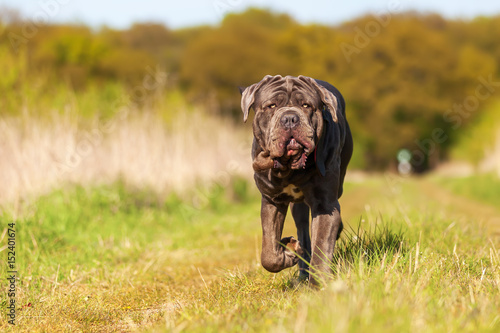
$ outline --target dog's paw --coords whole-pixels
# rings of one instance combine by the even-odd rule
[[[303,256],[303,251],[300,245],[300,242],[292,236],[281,239],[281,243],[285,246],[285,251],[290,253],[292,254],[296,254],[300,256]]]

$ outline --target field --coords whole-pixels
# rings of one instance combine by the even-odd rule
[[[28,108],[20,114],[0,116],[0,256],[2,332],[133,332],[231,332],[238,331],[261,332],[408,332],[496,332],[500,330],[500,208],[498,204],[500,181],[496,174],[473,175],[467,178],[456,178],[433,175],[404,178],[388,173],[371,174],[349,170],[341,203],[345,229],[336,249],[330,284],[322,290],[313,290],[298,281],[297,267],[272,275],[260,266],[261,227],[259,195],[253,183],[250,157],[251,125],[236,126],[233,120],[214,115],[185,103],[181,94],[170,93],[162,99],[156,100],[152,108],[119,108],[108,114],[97,113],[94,108],[77,103],[103,100],[79,96],[68,107],[42,108],[42,114]],[[11,287],[15,289],[15,327],[8,323],[7,308],[13,298],[8,295]],[[16,280],[12,287],[8,264],[14,249]],[[297,235],[290,218],[285,225],[284,236]]]
[[[337,25],[319,23],[303,24],[287,14],[254,7],[234,14],[231,9],[218,24],[173,28],[159,22],[136,22],[125,28],[88,26],[84,21],[62,23],[51,16],[45,23],[40,11],[59,12],[62,1],[40,1],[33,17],[2,7],[0,17],[0,332],[479,332],[500,332],[500,66],[500,16],[452,19],[431,13],[395,12],[365,15]],[[297,267],[272,275],[260,266],[261,237],[260,198],[253,181],[251,164],[252,120],[243,125],[238,87],[249,86],[268,74],[302,75],[329,81],[339,88],[347,103],[347,116],[355,143],[341,202],[344,231],[336,247],[329,284],[317,290],[300,281]],[[415,172],[429,172],[423,176],[401,177],[383,170],[396,170],[396,156],[403,147],[412,152]],[[283,236],[297,236],[290,215]],[[217,5],[247,6],[236,1],[210,1]]]
[[[276,332],[403,332],[411,331],[440,332],[497,332],[500,328],[500,210],[495,201],[500,185],[497,179],[477,176],[468,179],[424,178],[402,178],[392,175],[369,176],[352,173],[341,201],[346,229],[337,248],[331,285],[322,290],[312,290],[297,281],[298,273],[296,267],[277,274],[268,273],[259,265],[260,243],[259,199],[253,184],[243,178],[233,177],[225,183],[215,182],[208,186],[199,185],[181,194],[160,194],[156,191],[136,188],[119,181],[106,185],[89,186],[71,185],[52,190],[21,207],[5,209],[1,216],[2,227],[1,242],[6,245],[7,223],[16,222],[17,312],[15,328],[2,320],[0,328],[3,332],[48,332],[63,331],[108,332],[120,331],[173,332],[269,331]],[[287,220],[284,235],[295,235],[292,220]],[[1,311],[6,312],[6,298],[2,297]],[[8,274],[2,266],[2,278]]]

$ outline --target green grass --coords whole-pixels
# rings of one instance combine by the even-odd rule
[[[88,188],[76,186],[55,191],[16,211],[7,207],[1,215],[2,230],[11,221],[16,221],[16,260],[19,280],[17,284],[17,323],[15,331],[29,332],[75,331],[106,332],[120,331],[259,332],[401,332],[414,331],[437,332],[497,332],[500,328],[500,262],[497,239],[476,223],[473,216],[464,215],[456,216],[457,211],[438,208],[424,192],[433,190],[434,181],[401,180],[398,193],[387,191],[388,185],[382,178],[373,178],[364,183],[349,183],[342,201],[346,229],[337,245],[331,282],[322,290],[314,290],[299,282],[296,267],[274,275],[267,272],[259,264],[260,244],[259,196],[250,184],[235,178],[226,189],[216,184],[209,188],[200,186],[187,194],[163,197],[144,189],[132,189],[119,182],[112,185]],[[365,191],[370,194],[361,211],[356,205]],[[288,219],[284,235],[295,234],[293,223]],[[3,320],[0,325],[2,332],[15,330]],[[2,293],[1,309],[5,309],[6,299]],[[455,194],[447,191],[450,201],[455,200]],[[1,277],[7,273],[2,265]]]
[[[469,198],[489,203],[498,207],[500,207],[499,195],[500,193],[500,179],[493,174],[479,174],[461,178],[449,178],[439,179],[438,182],[455,193]]]

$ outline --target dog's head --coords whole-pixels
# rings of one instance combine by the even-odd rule
[[[323,111],[329,112],[332,116],[332,120],[336,122],[337,99],[332,93],[311,78],[303,76],[296,77],[288,76],[283,77],[279,75],[273,76],[267,75],[259,82],[241,90],[242,94],[241,105],[245,122],[252,106],[256,113],[253,124],[253,130],[255,138],[262,151],[274,161],[274,167],[294,169],[304,168],[307,158],[316,148],[323,132],[324,122]]]

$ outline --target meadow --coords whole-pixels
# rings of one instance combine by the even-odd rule
[[[40,24],[33,35],[25,36],[28,19],[5,13],[0,20],[0,168],[0,332],[500,332],[500,190],[499,45],[500,17],[483,17],[468,21],[445,19],[436,14],[400,13],[355,54],[345,54],[339,46],[356,43],[358,30],[376,22],[369,14],[337,26],[301,25],[290,16],[254,8],[238,14],[228,14],[218,26],[198,26],[176,30],[157,23],[137,23],[126,29],[93,28],[80,24]],[[319,291],[299,281],[296,267],[271,275],[260,266],[260,198],[253,182],[250,155],[252,140],[252,121],[242,124],[237,87],[257,82],[266,74],[303,74],[335,83],[348,102],[347,116],[354,134],[355,150],[340,203],[345,229],[336,247],[329,284]],[[429,171],[447,160],[468,162],[468,175],[443,170],[404,178],[384,170],[395,169],[395,156],[402,147],[427,155],[417,171]],[[432,153],[426,147],[436,130],[442,130],[448,139],[433,143]],[[297,235],[290,215],[283,236]],[[23,37],[20,45],[11,41],[15,35]],[[468,112],[453,113],[457,104]]]
[[[50,332],[61,331],[94,332],[236,332],[240,331],[257,332],[380,332],[497,332],[500,328],[500,221],[496,196],[500,189],[500,182],[496,176],[485,175],[459,179],[436,176],[402,178],[391,174],[372,175],[355,172],[348,173],[345,193],[341,200],[343,219],[347,227],[336,250],[331,283],[322,290],[314,290],[299,281],[296,267],[277,274],[268,273],[260,265],[260,241],[259,196],[251,180],[232,169],[228,174],[203,181],[201,176],[183,189],[168,188],[170,183],[162,181],[141,186],[124,172],[136,170],[132,159],[113,182],[96,181],[99,169],[86,171],[95,175],[91,179],[77,166],[72,177],[28,196],[19,194],[16,200],[2,202],[0,243],[2,255],[7,255],[7,224],[15,222],[17,279],[16,284],[16,326],[0,321],[2,332]],[[114,145],[112,133],[108,143],[96,147],[96,155],[89,154],[86,161],[98,167],[106,154],[98,151]],[[285,225],[285,235],[296,235],[291,219]],[[223,157],[213,154],[211,159],[197,163],[224,162]],[[206,149],[202,139],[189,148]],[[0,307],[6,312],[7,297],[2,297]],[[149,160],[142,160],[147,171],[154,164]],[[180,162],[187,163],[192,158],[188,153]],[[7,276],[6,267],[2,265],[1,278]],[[2,294],[7,289],[2,280]]]

